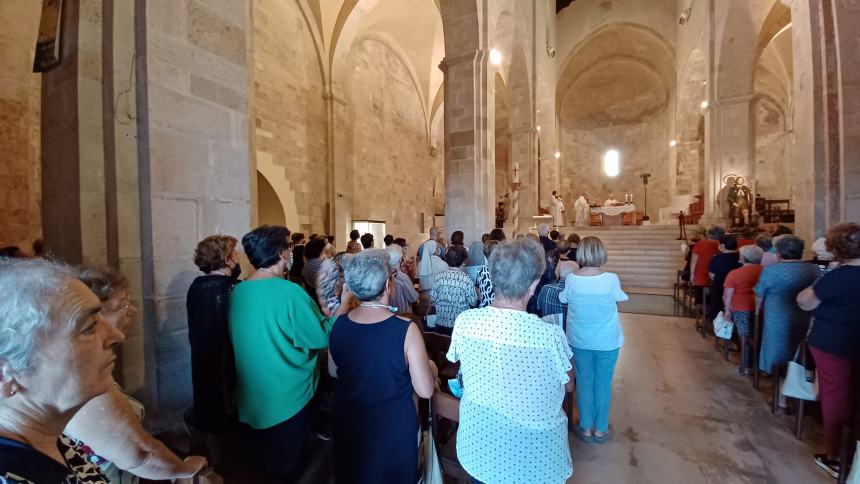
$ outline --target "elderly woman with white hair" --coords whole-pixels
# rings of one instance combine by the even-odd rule
[[[739,370],[742,374],[748,374],[751,362],[751,354],[746,346],[749,336],[750,326],[755,310],[755,297],[754,290],[762,271],[761,261],[764,251],[756,245],[747,245],[739,248],[740,260],[742,266],[729,272],[725,279],[723,297],[725,319],[734,322],[743,344],[741,363]]]
[[[0,259],[0,335],[0,423],[0,482],[66,483],[73,484],[110,482],[97,466],[87,461],[81,448],[62,433],[70,420],[87,402],[109,391],[114,385],[112,372],[116,358],[113,348],[124,340],[124,334],[103,317],[100,299],[81,282],[69,267],[39,259],[19,260]]]
[[[333,410],[333,424],[335,447],[335,474],[337,482],[373,483],[380,482],[413,483],[417,474],[417,415],[413,392],[424,398],[431,398],[436,382],[436,367],[429,362],[420,328],[408,319],[394,315],[390,306],[390,297],[395,284],[389,253],[378,249],[366,249],[344,260],[345,287],[361,302],[358,307],[337,319],[330,335],[329,372],[338,379]]]
[[[544,249],[536,242],[524,239],[496,246],[490,257],[488,266],[495,285],[495,297],[491,306],[464,311],[457,317],[447,358],[461,365],[464,391],[460,404],[460,423],[457,434],[457,453],[460,463],[473,478],[486,483],[504,482],[563,483],[573,473],[567,435],[567,419],[561,407],[566,391],[572,389],[571,352],[561,327],[546,323],[535,315],[526,312],[526,308],[545,269]]]

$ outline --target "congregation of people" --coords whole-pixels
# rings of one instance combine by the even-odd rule
[[[314,441],[333,441],[334,475],[337,483],[415,483],[421,474],[422,407],[415,403],[458,386],[457,460],[476,483],[562,483],[574,473],[567,429],[586,444],[603,444],[615,436],[610,422],[613,378],[624,339],[617,304],[628,299],[617,274],[604,270],[609,252],[599,237],[562,234],[542,224],[536,234],[519,235],[512,241],[498,228],[467,245],[462,231],[449,234],[434,226],[411,257],[407,240],[386,234],[379,249],[373,234],[352,231],[344,251],[336,250],[333,236],[294,234],[287,227],[263,225],[237,239],[227,235],[206,236],[193,251],[193,262],[201,272],[188,289],[186,304],[194,402],[183,420],[200,444],[200,455],[181,458],[140,424],[146,409],[114,381],[115,350],[124,342],[136,309],[130,299],[128,279],[114,269],[70,266],[47,255],[5,251],[0,262],[0,422],[0,477],[7,482],[129,482],[186,478],[230,460],[230,449],[240,449],[241,464],[271,482],[295,482],[305,470]],[[814,458],[820,466],[838,474],[843,426],[850,420],[852,376],[860,342],[860,224],[842,224],[829,229],[814,264],[803,260],[804,241],[789,233],[738,239],[713,226],[689,253],[689,276],[709,319],[721,310],[740,336],[749,336],[756,310],[764,313],[759,370],[770,374],[793,358],[798,345],[807,340],[817,367],[827,450]],[[443,363],[428,352],[427,338],[431,334],[448,342]],[[572,391],[579,419],[570,423],[562,404]],[[438,369],[444,364],[457,369],[450,381]],[[751,359],[744,355],[740,371],[751,372]],[[253,267],[242,280],[242,259]]]
[[[740,352],[739,373],[746,376],[757,373],[785,379],[788,362],[800,360],[799,355],[808,348],[814,361],[825,446],[824,452],[812,456],[815,464],[835,478],[840,474],[844,427],[851,424],[860,349],[860,247],[860,225],[852,222],[831,227],[824,236],[812,244],[813,258],[804,260],[805,241],[784,226],[778,226],[770,233],[746,229],[738,236],[726,233],[724,227],[711,226],[700,240],[694,240],[683,273],[691,283],[696,305],[706,326],[717,317],[733,323],[733,339]],[[781,390],[772,404],[784,413],[795,412]],[[758,347],[752,348],[757,339],[751,332],[757,315],[762,319]]]

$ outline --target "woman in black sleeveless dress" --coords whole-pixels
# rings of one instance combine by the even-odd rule
[[[418,470],[417,456],[418,430],[413,391],[423,398],[432,396],[435,383],[435,368],[428,360],[420,329],[408,320],[393,315],[388,309],[388,298],[394,282],[387,252],[370,248],[344,260],[346,285],[362,305],[337,320],[330,335],[329,371],[338,379],[333,413],[336,479],[337,483],[410,484],[416,482]]]

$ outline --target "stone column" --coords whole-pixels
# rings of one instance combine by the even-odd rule
[[[538,196],[538,167],[536,147],[536,131],[529,127],[511,129],[511,157],[513,165],[519,168],[518,178],[520,182],[519,195],[519,221],[520,233],[528,233],[528,229],[533,225],[532,216],[537,215],[539,203]]]
[[[755,134],[753,94],[745,94],[738,96],[719,98],[709,104],[706,119],[706,130],[709,140],[705,163],[705,213],[702,218],[702,224],[728,224],[728,205],[725,199],[725,193],[723,179],[728,175],[733,174],[745,177],[745,185],[753,189],[755,177]]]
[[[467,242],[478,240],[494,226],[495,175],[494,102],[493,78],[488,65],[489,50],[479,49],[471,53],[467,53],[456,56],[446,56],[439,68],[444,72],[445,190],[446,214],[446,233],[463,230]]]
[[[353,142],[353,135],[348,110],[349,103],[344,97],[330,90],[325,96],[328,119],[327,127],[328,133],[329,191],[329,223],[326,228],[329,234],[336,235],[336,246],[342,249],[346,247],[348,235],[352,228],[353,173],[354,169],[352,148]]]
[[[783,0],[792,10],[794,67],[792,156],[794,204],[796,215],[796,233],[809,242],[820,236],[830,226],[839,222],[860,220],[860,141],[860,66],[856,63],[857,41],[857,26],[860,21],[860,11],[852,1],[838,0]]]
[[[190,362],[184,297],[191,282],[199,273],[191,257],[197,242],[208,235],[225,234],[239,238],[250,229],[250,193],[251,173],[248,115],[249,105],[248,39],[250,27],[249,0],[217,2],[138,0],[136,11],[138,150],[139,163],[142,306],[142,360],[135,363],[144,366],[144,387],[137,389],[147,405],[147,413],[155,427],[177,423],[191,400]]]

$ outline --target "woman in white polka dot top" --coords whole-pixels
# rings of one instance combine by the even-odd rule
[[[460,362],[464,389],[460,407],[460,424],[457,437],[457,455],[464,468],[475,479],[486,484],[541,483],[561,484],[573,473],[567,435],[567,419],[561,407],[565,393],[571,385],[571,352],[561,327],[547,323],[526,311],[526,306],[545,268],[544,250],[536,241],[525,239],[497,246],[489,260],[490,273],[496,291],[492,306],[464,311],[457,318],[447,359]]]

